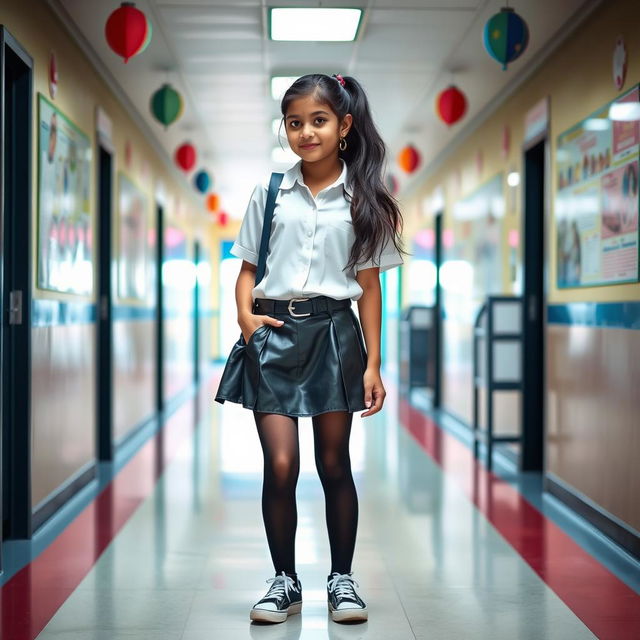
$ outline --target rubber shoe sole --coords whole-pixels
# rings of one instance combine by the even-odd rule
[[[368,620],[368,612],[366,607],[364,608],[334,609],[330,603],[328,603],[328,607],[332,620],[336,622],[341,622],[364,621]]]
[[[297,614],[301,613],[302,606],[302,602],[291,604],[286,611],[274,611],[256,608],[252,608],[250,612],[250,619],[254,621],[265,622],[272,622],[277,623],[285,621],[289,615]]]

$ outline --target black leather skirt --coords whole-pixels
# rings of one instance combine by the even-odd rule
[[[287,300],[257,298],[254,302],[253,313],[281,319],[284,323],[278,327],[267,324],[259,326],[246,343],[242,333],[232,348],[226,362],[215,398],[220,404],[228,400],[255,411],[296,416],[311,416],[330,411],[343,411],[352,412],[365,410],[363,376],[366,368],[367,356],[360,323],[352,309],[350,299],[338,300],[324,295],[311,298]]]

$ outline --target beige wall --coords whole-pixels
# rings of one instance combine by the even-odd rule
[[[182,229],[187,235],[189,256],[194,238],[199,237],[204,247],[209,248],[211,223],[201,198],[196,197],[193,187],[146,141],[144,135],[63,27],[46,3],[39,0],[21,0],[17,2],[3,2],[0,8],[0,21],[34,59],[32,225],[33,298],[89,305],[95,303],[95,295],[83,296],[39,290],[36,285],[37,218],[38,94],[42,92],[49,101],[48,68],[50,51],[55,50],[59,75],[58,90],[53,104],[92,140],[91,194],[92,236],[96,239],[96,160],[96,108],[101,106],[113,123],[114,166],[113,205],[117,208],[118,173],[123,172],[147,195],[149,227],[155,226],[155,195],[160,184],[166,196],[165,209],[166,223]],[[40,503],[95,458],[95,328],[92,322],[87,324],[39,327],[32,331],[33,369],[32,391],[33,505]],[[151,334],[144,328],[149,322],[147,314],[145,319],[119,322],[113,337],[129,343],[144,331],[147,339],[140,349],[132,350],[117,344],[114,350],[114,379],[115,429],[118,440],[153,411],[153,384],[155,349]],[[114,305],[149,308],[156,304],[150,291],[145,302],[114,298]],[[133,151],[130,167],[125,165],[125,145],[128,140]],[[115,258],[117,223],[114,209],[113,244]],[[94,275],[97,269],[97,243],[93,244]],[[147,267],[153,269],[154,255],[149,255]],[[114,297],[118,293],[114,281]]]
[[[635,45],[640,24],[640,4],[635,0],[613,0],[604,3],[554,52],[533,75],[466,139],[438,169],[423,179],[415,191],[403,204],[408,213],[406,231],[409,239],[418,228],[432,224],[430,211],[424,216],[418,215],[425,201],[440,187],[445,195],[445,227],[459,231],[453,216],[453,204],[499,172],[521,171],[524,114],[547,95],[550,101],[551,194],[547,227],[546,262],[548,269],[548,302],[552,304],[577,302],[606,303],[621,301],[640,301],[640,284],[561,289],[556,288],[556,256],[553,198],[556,189],[555,150],[557,136],[640,81],[640,49]],[[637,363],[638,330],[553,326],[547,332],[547,416],[546,469],[558,478],[628,524],[640,530],[640,502],[633,500],[630,488],[640,486],[640,467],[636,464],[640,454],[640,403],[637,392],[640,385]],[[465,373],[447,372],[444,382],[445,394],[449,391],[450,409],[468,420],[471,388]],[[616,91],[612,79],[612,56],[617,35],[625,37],[629,54],[627,81],[622,91]],[[509,229],[521,229],[521,195],[519,186],[512,207],[507,207],[502,242],[503,273],[508,274],[508,249],[506,240]],[[511,130],[511,149],[507,159],[501,156],[502,131],[505,124]],[[479,176],[474,161],[478,150],[484,155],[484,169]],[[513,282],[506,276],[502,282],[503,293],[514,293]],[[462,174],[462,186],[458,188],[457,173]],[[456,327],[457,331],[470,331],[470,326]],[[500,424],[497,428],[504,430],[509,424]],[[509,189],[505,183],[505,199]]]

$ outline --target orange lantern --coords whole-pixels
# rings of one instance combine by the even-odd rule
[[[408,145],[399,152],[397,160],[400,167],[407,173],[413,173],[417,168],[420,162],[420,155],[417,149],[412,145]]]
[[[220,206],[220,197],[215,193],[210,193],[206,200],[206,205],[209,212],[214,213],[219,210]]]

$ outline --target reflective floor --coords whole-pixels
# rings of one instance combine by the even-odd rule
[[[175,424],[156,437],[118,474],[130,473],[126,483],[109,497],[108,519],[103,522],[100,507],[83,530],[96,541],[87,571],[77,570],[78,584],[65,580],[66,593],[31,628],[37,636],[21,629],[19,639],[33,637],[45,639],[228,640],[250,638],[281,639],[377,639],[381,640],[487,638],[495,639],[544,638],[563,640],[600,637],[633,638],[639,620],[633,615],[603,627],[589,619],[542,579],[534,559],[523,557],[479,499],[472,499],[458,472],[444,463],[458,445],[443,447],[442,440],[452,436],[433,431],[422,439],[437,437],[442,457],[434,456],[416,431],[400,424],[398,415],[405,414],[390,382],[384,411],[367,419],[355,415],[351,444],[352,463],[360,502],[360,516],[353,571],[370,612],[367,623],[347,625],[332,622],[327,613],[325,583],[330,566],[323,494],[313,463],[311,418],[300,418],[301,472],[298,488],[297,570],[303,586],[303,613],[273,626],[249,622],[249,608],[267,589],[266,579],[273,575],[261,514],[261,454],[251,412],[229,402],[222,406],[209,401],[215,380],[202,392],[200,402],[172,418]],[[74,573],[64,560],[80,556],[62,550],[43,575]],[[141,488],[134,506],[119,526],[117,513],[135,498],[125,490],[134,483]],[[636,592],[618,583],[630,607],[621,609],[620,617],[640,602]],[[46,593],[36,596],[30,586],[33,610],[46,600]],[[25,607],[20,616],[31,615],[19,595],[12,595],[13,605]],[[523,520],[518,536],[534,535]],[[8,630],[6,597],[3,608],[3,631]],[[504,491],[516,491],[505,482]]]

